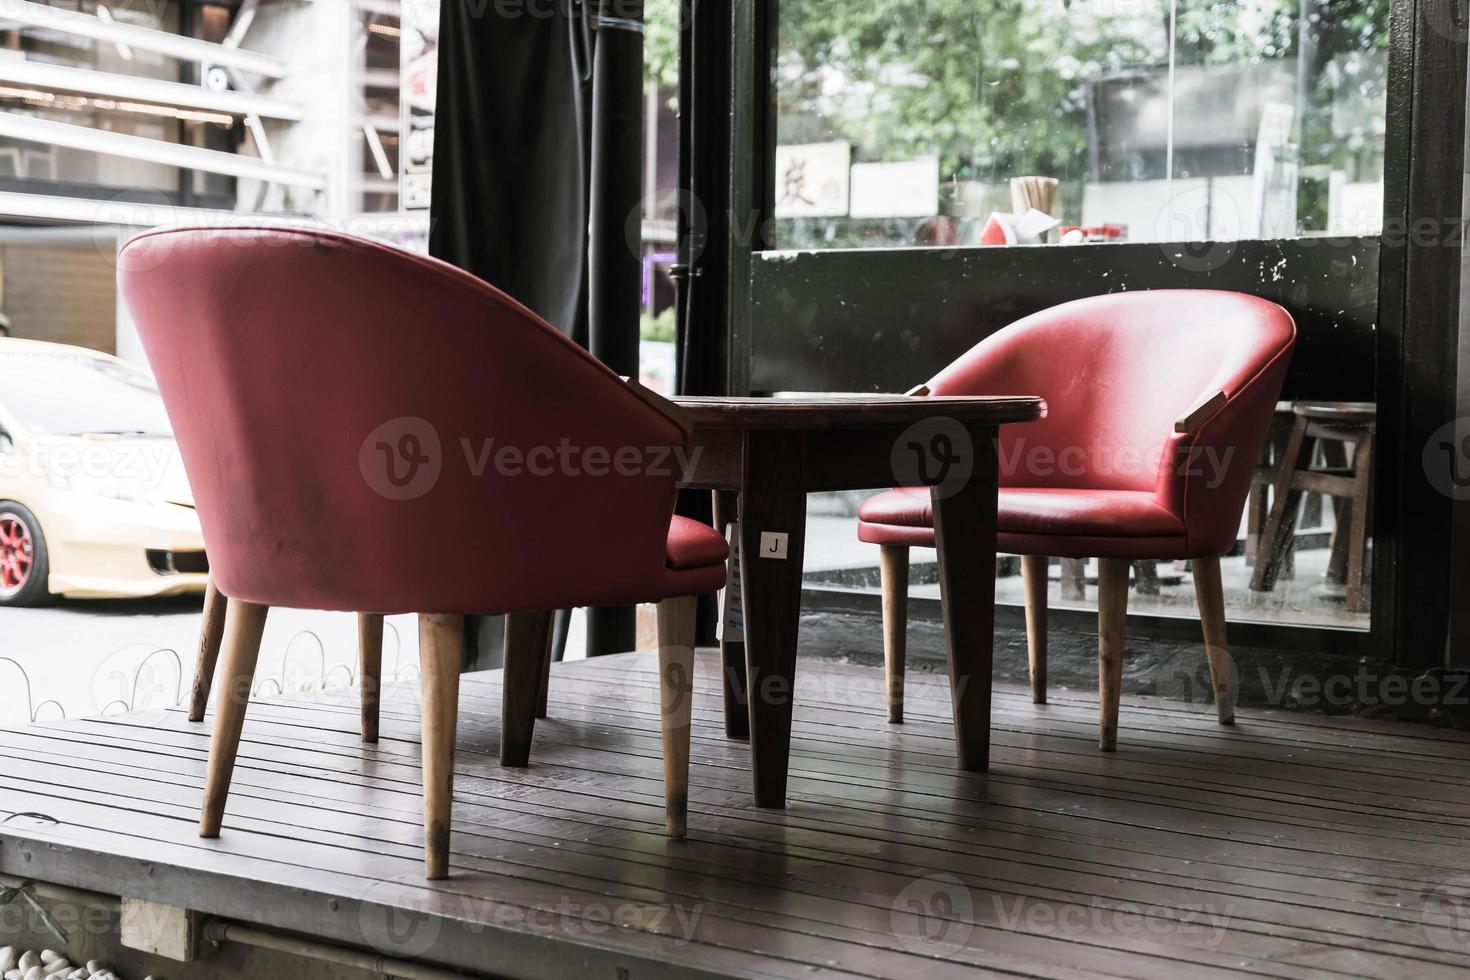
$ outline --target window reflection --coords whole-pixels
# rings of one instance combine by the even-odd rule
[[[1183,241],[1377,233],[1381,224],[1388,0],[1246,0],[1240,3],[1179,0],[876,0],[861,4],[814,0],[782,3],[777,67],[776,236],[779,247],[1017,244],[1068,241]],[[1039,217],[1025,214],[1037,203],[1016,187],[1026,177],[1054,188]]]

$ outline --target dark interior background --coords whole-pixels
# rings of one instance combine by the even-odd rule
[[[1300,336],[1283,398],[1373,400],[1380,241],[1375,237],[1173,244],[1126,243],[1049,246],[890,249],[758,253],[752,257],[749,380],[751,390],[903,391],[920,383],[988,335],[1029,314],[1067,300],[1118,291],[1170,288],[1239,290],[1279,302],[1295,317]]]

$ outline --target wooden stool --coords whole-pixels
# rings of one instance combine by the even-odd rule
[[[1277,404],[1267,439],[1263,446],[1257,468],[1253,474],[1247,507],[1247,529],[1244,552],[1247,566],[1254,566],[1263,530],[1269,519],[1271,502],[1269,492],[1277,482],[1287,441],[1295,420],[1291,401],[1282,401]],[[1290,578],[1292,574],[1293,551],[1289,549],[1281,572]]]
[[[1355,613],[1366,611],[1367,540],[1371,525],[1373,447],[1376,411],[1373,402],[1297,402],[1292,406],[1295,418],[1281,456],[1281,465],[1273,491],[1270,516],[1259,540],[1251,588],[1259,592],[1273,589],[1293,539],[1303,492],[1319,493],[1335,499],[1336,523],[1329,574],[1346,564],[1346,609]],[[1325,466],[1312,467],[1313,451],[1320,440]],[[1349,462],[1347,452],[1348,445],[1354,448]]]

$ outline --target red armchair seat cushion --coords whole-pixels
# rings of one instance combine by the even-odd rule
[[[669,568],[675,570],[686,570],[714,565],[723,566],[728,557],[728,546],[725,538],[710,526],[676,514],[672,519],[666,549],[666,563]]]
[[[1085,490],[1065,488],[1004,488],[999,493],[997,527],[1000,533],[1066,535],[1097,537],[1158,537],[1183,536],[1184,527],[1177,517],[1158,504],[1154,493],[1122,490]],[[899,488],[870,497],[860,508],[860,520],[866,524],[933,528],[933,514],[929,488]]]
[[[717,591],[725,586],[728,548],[725,538],[710,526],[688,518],[675,515],[672,519],[666,546],[666,568],[661,591],[664,596],[703,594]]]

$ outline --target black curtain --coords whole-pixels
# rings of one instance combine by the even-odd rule
[[[554,4],[493,4],[478,0],[442,0],[440,20],[438,78],[429,251],[510,294],[579,343],[587,345],[587,235],[592,36],[580,0],[559,0]],[[471,616],[466,619],[464,670],[489,669],[502,665],[503,617]],[[558,629],[565,643],[564,615]]]
[[[514,296],[559,329],[586,344],[587,203],[591,44],[580,3],[495,4],[477,0],[442,0],[429,253],[474,274]]]

